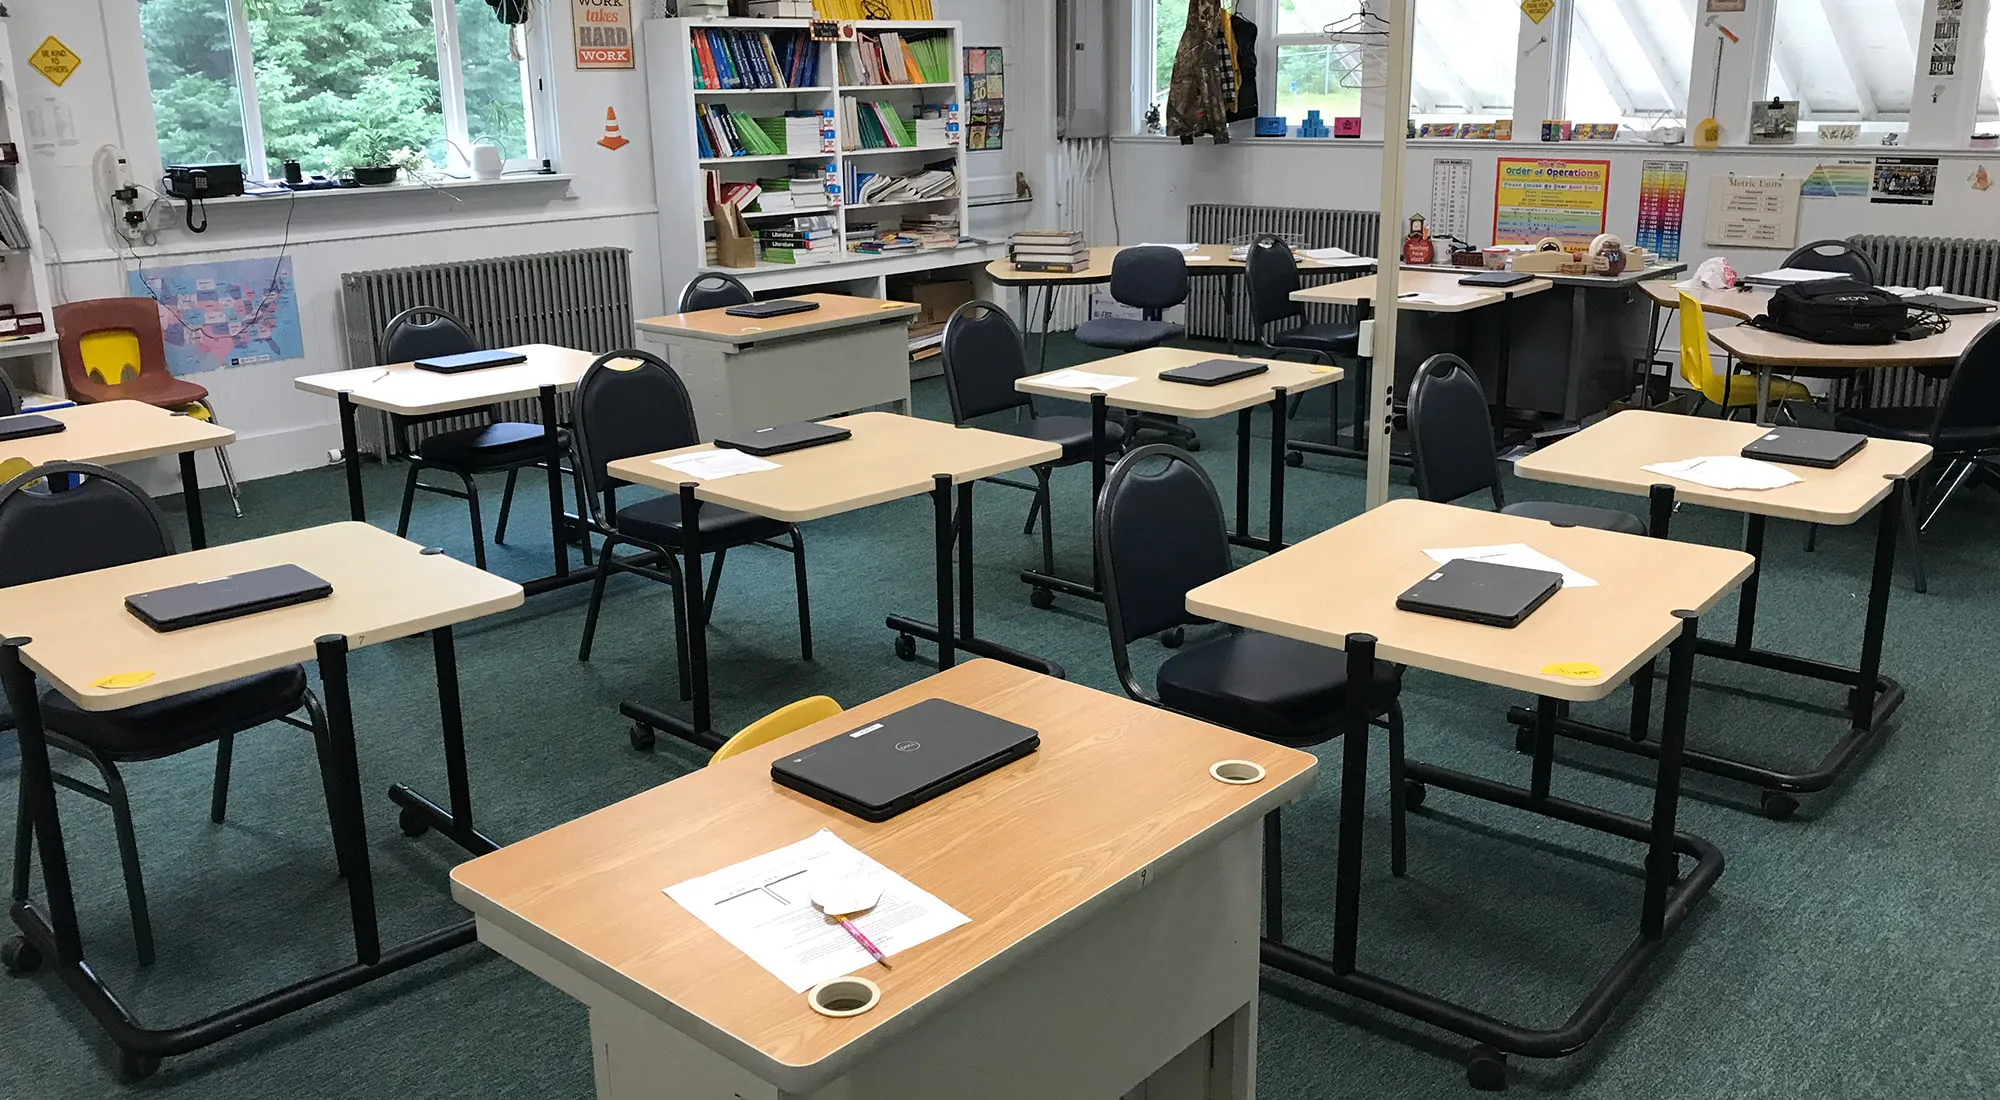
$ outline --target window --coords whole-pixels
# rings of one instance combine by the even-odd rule
[[[1324,120],[1359,114],[1364,53],[1369,45],[1381,42],[1358,21],[1356,0],[1278,0],[1275,41],[1277,65],[1274,106],[1266,112],[1285,117],[1295,126],[1315,109]]]
[[[507,28],[484,0],[138,0],[162,160],[167,163],[242,162],[255,180],[282,177],[282,161],[297,160],[306,174],[384,163],[390,152],[406,146],[423,151],[433,164],[466,171],[451,145],[467,150],[473,141],[493,142],[517,168],[535,159],[532,82],[514,51]]]
[[[1985,69],[1977,109],[1977,120],[1984,121],[2000,118],[2000,83],[2000,11],[1989,9],[1985,31],[1984,62]]]
[[[1487,0],[1414,0],[1416,35],[1413,43],[1412,110],[1419,122],[1430,116],[1450,119],[1511,117],[1521,16],[1519,4]]]
[[[1188,0],[1151,0],[1151,69],[1146,106],[1158,106],[1164,114],[1175,56],[1186,25],[1189,5]]]
[[[1911,106],[1920,2],[1907,0],[1780,0],[1777,9],[1766,95],[1801,102],[1801,118],[1864,122],[1885,120],[1907,122]]]
[[[1644,4],[1623,0],[1573,0],[1570,48],[1565,89],[1565,118],[1580,122],[1616,122],[1643,131],[1666,122],[1684,122],[1687,110],[1689,78],[1696,20],[1697,0],[1648,0]]]

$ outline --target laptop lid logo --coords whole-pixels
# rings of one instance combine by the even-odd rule
[[[921,748],[921,743],[914,741],[904,741],[897,743],[894,747],[897,752],[910,752],[915,751]]]

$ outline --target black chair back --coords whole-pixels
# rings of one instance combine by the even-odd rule
[[[0,371],[0,415],[14,415],[20,413],[22,408],[22,400],[19,393],[15,388],[11,380],[4,371]]]
[[[1097,505],[1096,545],[1114,656],[1121,680],[1131,681],[1126,649],[1130,641],[1198,620],[1185,609],[1187,592],[1231,571],[1230,546],[1222,502],[1209,476],[1186,451],[1164,444],[1152,444],[1129,451],[1109,472]]]
[[[411,362],[415,360],[481,350],[467,326],[452,314],[440,308],[420,305],[406,309],[395,315],[385,326],[382,348],[383,361],[390,364]]]
[[[1482,489],[1491,490],[1496,508],[1503,504],[1488,407],[1483,388],[1466,363],[1456,355],[1440,354],[1427,359],[1415,373],[1408,399],[1408,432],[1419,498],[1429,501],[1450,502]]]
[[[1304,309],[1290,297],[1301,287],[1295,258],[1289,243],[1274,235],[1263,235],[1249,247],[1246,263],[1246,277],[1253,323],[1259,331],[1271,323],[1301,316]]]
[[[1936,419],[1932,432],[1932,445],[1937,447],[1939,434],[1948,429],[1979,428],[2000,428],[2000,323],[1990,326],[1968,346],[1952,369],[1940,395]],[[1960,319],[1957,323],[1967,323],[1967,319]]]
[[[1844,240],[1828,239],[1809,243],[1794,250],[1781,266],[1788,268],[1842,273],[1859,280],[1870,286],[1877,285],[1878,279],[1875,267],[1868,257],[1852,249]]]
[[[1028,395],[1015,389],[1015,381],[1028,373],[1022,335],[1010,316],[999,305],[982,299],[963,304],[950,315],[943,331],[940,358],[953,420],[960,425],[974,418],[1031,404]]]
[[[573,439],[588,493],[593,499],[617,483],[607,471],[609,462],[693,445],[703,441],[698,436],[695,415],[687,387],[667,363],[649,352],[633,349],[609,352],[597,358],[581,378],[574,395]]]
[[[1188,276],[1186,258],[1176,249],[1161,245],[1142,245],[1123,249],[1115,255],[1109,285],[1111,296],[1122,304],[1141,309],[1148,320],[1159,320],[1164,310],[1181,304],[1188,298]]]
[[[698,276],[686,284],[679,298],[677,312],[684,313],[749,304],[755,299],[752,293],[737,277],[724,273],[709,272]]]
[[[0,587],[8,587],[147,560],[175,553],[175,546],[161,511],[140,487],[114,471],[90,464],[61,462],[38,466],[0,485]],[[31,489],[37,482],[76,475],[82,483],[61,492]]]

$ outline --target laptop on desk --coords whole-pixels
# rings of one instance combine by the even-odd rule
[[[1458,284],[1466,286],[1490,288],[1507,288],[1531,281],[1535,276],[1526,272],[1503,271],[1496,270],[1470,275],[1460,279]]]
[[[1505,628],[1517,626],[1562,588],[1562,574],[1468,559],[1457,559],[1441,565],[1397,598],[1396,607],[1401,610]]]
[[[1787,427],[1773,429],[1744,447],[1740,453],[1742,457],[1784,464],[1826,469],[1837,468],[1865,446],[1868,440],[1864,435],[1823,430]]]
[[[500,350],[486,350],[426,358],[414,361],[413,365],[418,369],[436,373],[454,374],[525,362],[528,356],[520,352]]]
[[[52,418],[35,414],[18,414],[12,416],[0,417],[0,441],[8,441],[58,433],[66,430],[66,423]]]
[[[1162,371],[1158,376],[1162,381],[1175,382],[1203,386],[1215,386],[1269,372],[1269,365],[1265,363],[1231,359],[1213,359],[1198,363]]]
[[[791,299],[781,299],[727,307],[724,311],[726,315],[754,319],[767,319],[821,309],[819,302]]]
[[[329,597],[333,590],[329,583],[299,566],[286,564],[133,595],[126,597],[126,609],[155,631],[168,632],[221,621]]]
[[[773,761],[772,776],[776,783],[871,822],[882,822],[1031,753],[1039,747],[1039,732],[945,700],[932,698]]]
[[[717,447],[737,450],[759,457],[775,455],[850,439],[852,434],[847,428],[811,422],[802,422],[765,428],[718,437],[714,442]]]

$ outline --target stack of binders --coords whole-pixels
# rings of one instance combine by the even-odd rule
[[[1089,254],[1082,231],[1032,230],[1015,233],[1010,242],[1011,259],[1018,270],[1049,273],[1073,273],[1087,269],[1089,262]]]

